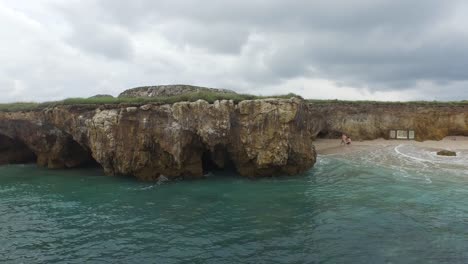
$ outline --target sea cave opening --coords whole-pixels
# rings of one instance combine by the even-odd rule
[[[33,163],[37,161],[37,157],[33,151],[24,143],[21,140],[3,135],[0,135],[0,164],[20,164]]]
[[[54,168],[97,168],[102,169],[102,166],[94,158],[90,149],[84,145],[80,144],[71,137],[67,137],[66,140],[61,147],[61,150],[58,152],[52,152],[53,155],[49,155],[49,167]]]
[[[235,167],[234,163],[231,158],[225,147],[220,146],[216,146],[213,151],[209,150],[204,150],[202,154],[202,166],[204,175],[230,175],[237,174],[237,171]]]

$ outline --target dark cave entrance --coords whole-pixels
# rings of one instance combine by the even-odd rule
[[[318,139],[336,139],[341,138],[343,132],[339,131],[321,130],[316,136],[315,138]]]
[[[211,156],[211,152],[207,151],[204,151],[202,155],[202,162],[203,174],[206,174],[213,171],[219,170],[221,169],[213,160]]]
[[[92,156],[90,152],[88,155],[88,159],[79,166],[79,167],[84,168],[92,168],[103,169],[102,165],[95,160]]]
[[[226,147],[219,146],[217,145],[214,149],[214,151],[207,150],[205,149],[202,154],[202,162],[203,174],[206,175],[212,173],[217,174],[215,175],[237,174],[237,171],[235,167],[234,163],[230,157],[229,153],[227,152]],[[227,173],[221,173],[225,171]]]
[[[33,163],[37,161],[37,157],[33,151],[25,144],[21,141],[4,135],[0,135],[0,164],[20,164]]]
[[[91,151],[87,148],[83,146],[76,141],[70,137],[64,147],[64,152],[63,154],[64,162],[68,168],[102,168],[102,166],[96,161],[92,155]]]

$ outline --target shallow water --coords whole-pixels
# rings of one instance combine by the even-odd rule
[[[301,176],[258,180],[246,180],[231,174],[216,172],[205,180],[159,184],[138,182],[125,178],[106,177],[98,170],[91,169],[66,171],[41,169],[31,165],[0,166],[0,262],[13,263],[305,263],[466,263],[468,259],[468,154],[460,152],[457,158],[438,157],[428,150],[402,145],[399,146],[342,155],[320,156],[315,168]]]

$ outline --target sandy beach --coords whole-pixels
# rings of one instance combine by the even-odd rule
[[[416,146],[436,150],[450,150],[454,151],[461,150],[468,150],[468,137],[458,136],[450,136],[438,141],[425,141],[421,142],[409,140],[388,140],[382,139],[359,141],[352,142],[352,145],[340,145],[341,139],[317,139],[314,143],[317,153],[321,155],[325,155],[341,153],[349,153],[363,150],[372,149],[390,146],[397,146],[403,144]]]

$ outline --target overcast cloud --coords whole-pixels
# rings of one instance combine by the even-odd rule
[[[271,0],[132,0],[0,0],[0,62],[0,102],[60,100],[66,97],[84,97],[105,93],[116,95],[125,89],[141,85],[174,84],[180,83],[233,89],[239,92],[259,94],[297,93],[307,98],[395,100],[468,100],[468,2],[460,0],[357,0],[337,1],[291,0],[287,1]]]

